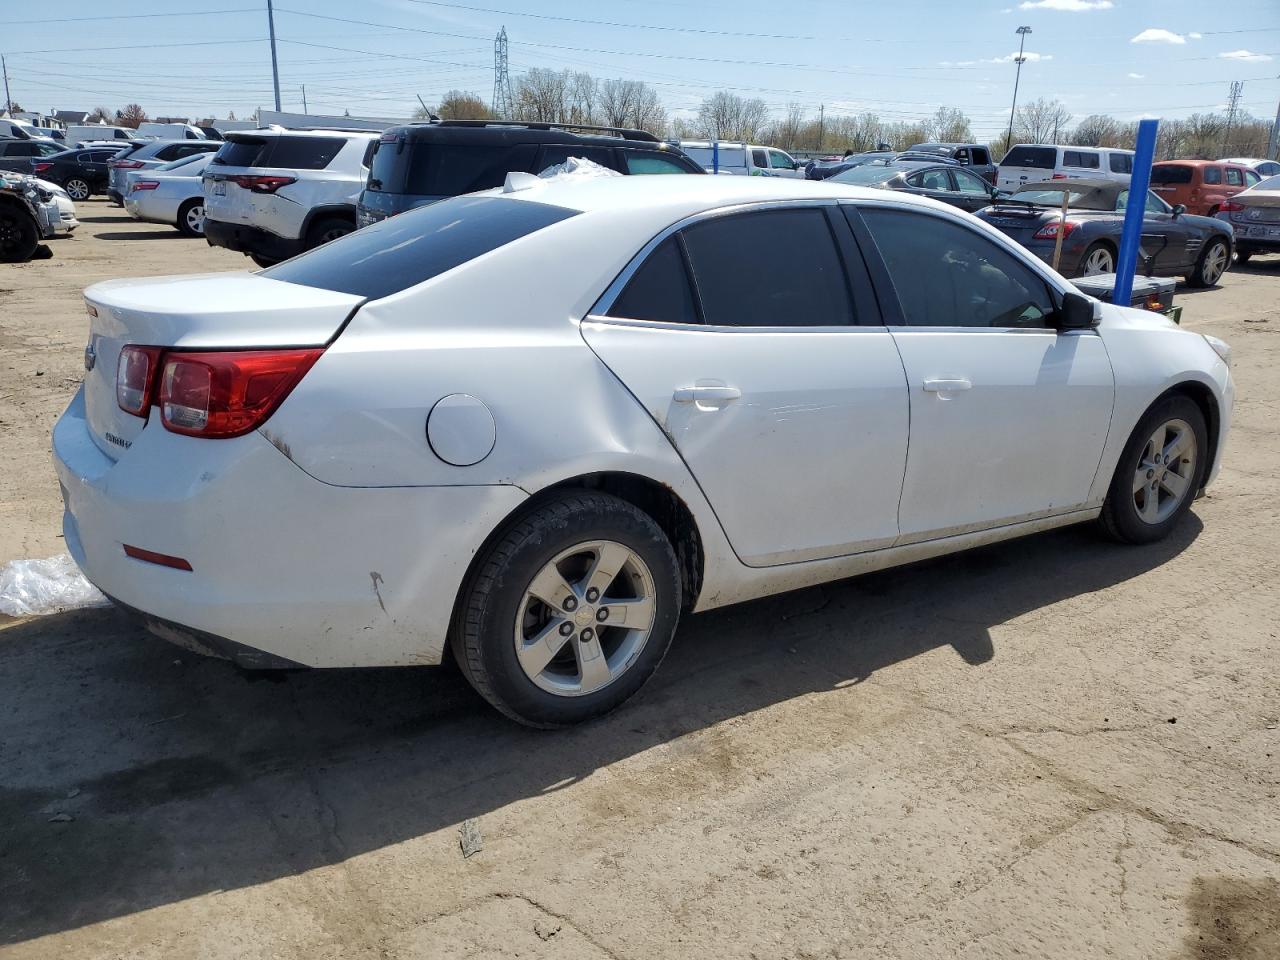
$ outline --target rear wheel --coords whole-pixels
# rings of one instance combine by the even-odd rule
[[[1207,465],[1208,442],[1204,417],[1197,404],[1184,395],[1174,394],[1157,402],[1140,420],[1121,455],[1099,519],[1104,531],[1114,539],[1129,543],[1147,543],[1164,538],[1188,510],[1198,491]]]
[[[1226,271],[1230,261],[1230,251],[1225,241],[1218,239],[1210,242],[1202,252],[1191,273],[1185,278],[1189,285],[1195,287],[1211,287],[1216,285]]]
[[[33,217],[23,209],[14,204],[7,203],[0,207],[0,262],[25,262],[33,257],[39,245],[39,229]]]
[[[1085,276],[1114,273],[1116,268],[1115,263],[1115,254],[1110,246],[1102,242],[1095,242],[1086,249],[1081,261],[1081,273]]]
[[[352,232],[356,229],[353,221],[339,217],[327,217],[319,220],[310,227],[307,234],[307,248],[310,249],[329,242]]]
[[[185,235],[190,236],[202,236],[204,231],[204,201],[202,196],[185,201],[178,210],[176,221],[177,229]]]
[[[254,263],[261,268],[267,268],[281,262],[278,260],[251,253],[249,256]]]
[[[91,190],[87,181],[78,177],[73,177],[64,182],[64,188],[70,198],[74,201],[85,201],[91,194]]]
[[[566,494],[536,507],[516,523],[487,551],[465,589],[451,640],[456,660],[475,689],[503,714],[526,725],[547,728],[571,725],[608,713],[633,695],[655,671],[671,643],[681,607],[681,586],[672,545],[652,518],[634,505],[605,493],[583,491]]]

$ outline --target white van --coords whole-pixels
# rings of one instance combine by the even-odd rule
[[[1017,144],[1008,151],[998,166],[996,186],[1001,190],[1014,191],[1027,184],[1054,179],[1102,179],[1128,183],[1133,169],[1134,151],[1116,148],[1086,147],[1034,144]]]
[[[715,144],[705,141],[680,141],[678,147],[709,173],[796,178],[804,178],[803,165],[781,149],[737,142],[721,141]]]
[[[66,143],[71,146],[88,141],[127,140],[136,137],[136,131],[125,127],[100,124],[90,124],[88,125],[68,125],[66,132]]]
[[[192,124],[179,122],[166,123],[152,122],[142,122],[137,129],[137,135],[146,138],[175,139],[207,139],[204,132]]]
[[[19,119],[2,118],[0,122],[0,138],[25,139],[52,139],[45,135],[44,131],[27,121]]]

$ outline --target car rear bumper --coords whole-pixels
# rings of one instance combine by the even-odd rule
[[[55,426],[52,449],[65,504],[63,527],[68,550],[93,584],[119,603],[141,613],[160,636],[252,666],[354,667],[435,664],[441,660],[455,600],[472,557],[490,531],[527,498],[521,489],[509,485],[437,487],[338,487],[312,479],[260,432],[225,441],[179,437],[153,421],[115,461],[101,451],[89,433],[82,390]],[[189,562],[189,571],[125,556],[124,544]]]
[[[264,229],[248,225],[230,223],[213,219],[206,215],[204,233],[209,245],[222,247],[247,254],[253,254],[270,260],[285,260],[304,251],[306,247],[301,239],[284,238]]]

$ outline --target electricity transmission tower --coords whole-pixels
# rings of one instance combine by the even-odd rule
[[[508,40],[504,25],[496,36],[494,46],[494,88],[491,108],[496,117],[503,119],[510,119],[513,112],[513,99],[509,75],[508,60]]]
[[[1237,114],[1238,106],[1243,90],[1243,81],[1233,81],[1230,88],[1228,107],[1228,113],[1223,140],[1222,150],[1224,157],[1229,151],[1229,139]]]

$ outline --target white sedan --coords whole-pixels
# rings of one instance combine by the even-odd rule
[[[633,695],[662,661],[681,615],[1092,519],[1117,540],[1141,544],[1166,536],[1217,472],[1234,402],[1228,346],[1151,314],[1091,301],[1025,251],[967,214],[926,199],[840,185],[754,178],[619,178],[559,184],[513,174],[505,189],[443,201],[371,226],[262,272],[100,282],[85,292],[91,321],[84,385],[53,431],[68,548],[93,583],[169,637],[248,665],[334,667],[439,664],[449,647],[474,686],[499,710],[526,724],[557,727],[602,714]]]
[[[202,174],[212,157],[213,153],[197,153],[153,168],[128,172],[125,178],[124,206],[130,216],[141,221],[171,224],[186,236],[203,236],[204,200],[202,189]]]

